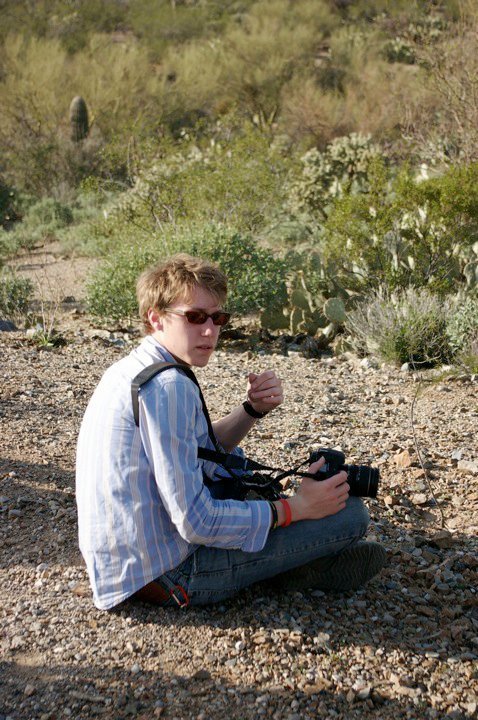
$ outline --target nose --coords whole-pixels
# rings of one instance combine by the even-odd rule
[[[207,336],[211,336],[215,331],[216,327],[213,323],[212,319],[209,317],[203,325],[202,328],[202,335]]]

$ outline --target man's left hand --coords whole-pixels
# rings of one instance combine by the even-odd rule
[[[251,373],[248,375],[247,398],[253,407],[257,412],[267,412],[279,406],[283,401],[283,393],[281,381],[272,370],[267,370],[258,375]]]

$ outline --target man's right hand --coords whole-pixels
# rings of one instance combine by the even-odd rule
[[[311,519],[320,519],[335,514],[344,508],[349,495],[350,486],[347,482],[347,474],[344,470],[324,481],[316,481],[311,478],[303,478],[296,494],[288,500],[292,513],[292,521]],[[324,463],[324,459],[320,458],[308,468],[308,473],[314,474]]]

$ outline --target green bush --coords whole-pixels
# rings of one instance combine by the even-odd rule
[[[459,300],[455,309],[450,316],[447,326],[447,329],[451,347],[456,351],[465,351],[469,344],[478,337],[478,297],[473,297],[469,296]]]
[[[18,222],[8,234],[8,241],[12,252],[19,248],[31,249],[38,243],[58,238],[60,231],[72,224],[74,219],[72,207],[51,198],[46,197],[35,202],[30,198],[26,198],[26,206],[22,222]]]
[[[27,313],[32,296],[33,290],[32,283],[27,279],[18,276],[10,270],[4,268],[0,274],[0,319],[16,320],[23,317]]]
[[[135,316],[137,312],[135,285],[138,276],[144,268],[176,252],[186,252],[216,262],[226,274],[229,280],[228,306],[232,312],[240,314],[258,311],[264,307],[281,307],[285,305],[287,296],[285,282],[286,267],[284,262],[274,257],[269,250],[258,248],[251,237],[220,226],[207,226],[199,228],[185,228],[156,238],[148,243],[142,242],[122,246],[95,271],[88,285],[88,306],[93,314],[117,319]]]
[[[455,292],[457,286],[467,286],[470,290],[476,281],[478,260],[478,164],[450,168],[440,177],[417,182],[411,170],[404,168],[396,177],[380,163],[371,166],[369,192],[359,194],[347,194],[335,200],[322,227],[320,246],[323,261],[337,268],[337,278],[349,291],[362,292],[384,284],[391,289],[410,286],[424,287],[443,295]]]
[[[450,303],[431,294],[427,291],[411,289],[390,294],[385,291],[379,292],[367,298],[354,309],[348,312],[345,326],[352,348],[361,354],[371,353],[377,355],[386,361],[401,364],[407,362],[420,367],[428,367],[452,361],[453,353],[447,331],[447,323],[450,310]]]
[[[176,251],[185,251],[198,256],[207,258],[217,263],[225,273],[229,280],[228,305],[232,312],[240,314],[259,311],[264,308],[281,308],[287,303],[287,294],[285,280],[287,266],[284,261],[274,256],[271,251],[258,247],[252,237],[220,226],[206,226],[199,231],[176,239]]]
[[[146,248],[140,244],[138,245],[128,245],[121,248],[112,256],[108,257],[93,274],[87,284],[87,298],[88,308],[91,313],[98,316],[117,320],[137,316],[136,283],[139,275],[146,267],[160,260],[161,254],[157,252],[151,247]]]
[[[289,157],[251,125],[235,125],[233,117],[220,123],[212,130],[203,127],[183,134],[181,142],[174,143],[171,138],[165,138],[159,143],[148,142],[139,155],[133,187],[120,195],[107,212],[107,217],[99,220],[94,231],[98,242],[105,247],[117,248],[132,231],[135,236],[138,229],[151,235],[168,232],[168,227],[189,222],[200,224],[215,222],[256,232],[265,225],[270,214],[285,198],[285,181],[290,165]],[[104,238],[104,244],[100,239],[101,234]]]
[[[468,340],[461,351],[458,352],[456,356],[456,364],[465,369],[466,371],[476,375],[478,374],[478,334],[476,331]]]

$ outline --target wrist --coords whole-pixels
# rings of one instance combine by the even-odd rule
[[[294,520],[291,502],[291,498],[281,498],[281,499],[271,502],[275,507],[277,515],[277,521],[276,527],[286,527],[291,524]]]
[[[288,500],[291,511],[292,519],[292,523],[302,519],[306,519],[306,516],[301,507],[301,500],[299,496],[295,495]]]
[[[243,410],[251,417],[255,419],[261,419],[267,415],[269,411],[261,412],[257,411],[248,400],[247,400],[242,403]]]

